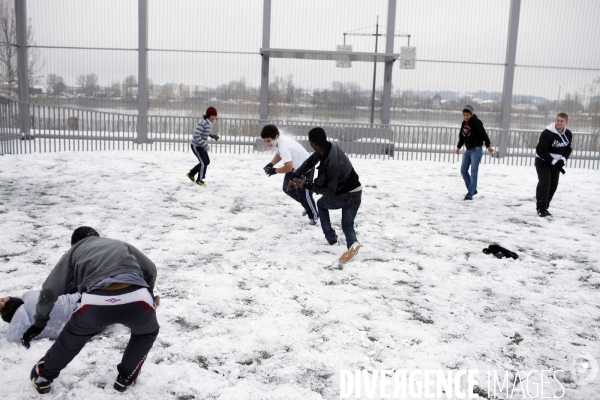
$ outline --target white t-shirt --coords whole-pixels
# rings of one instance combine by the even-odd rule
[[[276,150],[277,154],[281,157],[283,163],[287,162],[292,161],[292,166],[294,170],[298,169],[309,156],[309,153],[297,142],[295,140],[285,136],[280,136],[277,140]]]

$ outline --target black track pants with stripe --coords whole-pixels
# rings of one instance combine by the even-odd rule
[[[136,379],[140,371],[144,361],[158,334],[159,329],[152,296],[147,288],[141,288],[137,286],[131,286],[123,289],[110,291],[106,290],[97,290],[83,294],[81,303],[55,342],[46,354],[40,361],[38,369],[40,376],[50,381],[56,378],[60,373],[77,355],[88,341],[107,327],[114,324],[121,324],[131,329],[131,336],[117,369],[120,376],[126,379]]]

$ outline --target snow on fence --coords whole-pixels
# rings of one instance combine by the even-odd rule
[[[190,151],[189,144],[198,121],[197,117],[147,116],[147,139],[138,138],[138,115],[133,115],[29,104],[29,134],[21,133],[20,109],[21,105],[16,101],[0,98],[0,154],[26,154],[39,152],[120,150],[166,151]],[[264,120],[220,117],[212,131],[221,137],[219,141],[211,141],[210,145],[213,152],[238,154],[268,151],[260,137],[260,131],[265,124],[273,123],[278,126],[282,134],[292,136],[309,150],[308,131],[315,126],[323,127],[331,140],[339,144],[342,149],[352,157],[365,158],[459,162],[460,156],[455,153],[459,127],[361,124],[357,123],[336,123],[317,121]],[[492,154],[486,152],[482,162],[515,165],[532,165],[535,157],[535,149],[541,131],[511,130],[506,137],[506,149],[498,156],[499,151]],[[600,134],[574,133],[572,154],[567,165],[569,167],[598,169],[600,165]],[[498,149],[502,134],[501,129],[487,129],[493,148]]]

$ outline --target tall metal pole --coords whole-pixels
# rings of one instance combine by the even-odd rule
[[[27,23],[26,0],[15,0],[16,25],[17,43],[18,80],[20,107],[20,128],[25,137],[28,137],[30,131],[29,108],[29,87],[27,41]]]
[[[376,80],[377,61],[375,56],[374,63],[373,85],[372,92],[371,107],[371,111],[370,122],[372,125],[374,122],[375,96]],[[375,53],[377,53],[378,49],[378,15],[377,17],[376,30],[375,39],[376,37],[375,46]]]
[[[259,112],[260,116],[260,120],[266,120],[268,117],[269,71],[269,56],[262,55],[261,77],[260,100]],[[264,0],[263,11],[263,29],[262,48],[270,48],[270,33],[271,11],[271,0]]]
[[[521,0],[511,0],[508,34],[505,71],[502,100],[500,126],[501,130],[498,152],[498,157],[507,156],[508,140],[510,130],[512,101],[517,43]]]
[[[392,84],[392,74],[394,61],[391,60],[385,63],[384,76],[384,82],[382,98],[382,111],[381,116],[382,124],[389,125],[390,121],[391,96]],[[388,8],[386,49],[385,53],[389,54],[393,53],[395,34],[396,0],[388,0]]]
[[[138,0],[138,90],[138,108],[137,131],[137,137],[135,142],[139,144],[144,143],[149,143],[148,136],[148,112],[149,104],[148,81],[147,42],[148,44],[148,14],[147,9],[148,5],[147,0]]]

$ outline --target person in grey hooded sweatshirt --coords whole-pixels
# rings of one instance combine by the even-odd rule
[[[538,184],[536,190],[536,204],[537,212],[540,217],[552,216],[548,211],[549,206],[558,185],[560,173],[565,173],[564,168],[572,150],[572,132],[566,128],[569,116],[565,113],[558,113],[555,119],[555,122],[547,126],[545,130],[541,133],[536,149],[535,167],[538,177]]]
[[[48,323],[51,312],[58,298],[69,284],[74,284],[82,295],[77,308],[52,346],[31,370],[30,379],[38,393],[43,394],[50,392],[52,382],[83,348],[88,341],[112,324],[121,324],[131,329],[131,336],[117,369],[119,373],[113,387],[118,391],[124,391],[135,382],[149,351],[152,347],[159,331],[153,295],[157,272],[156,265],[134,246],[118,240],[100,237],[97,231],[90,227],[79,227],[73,232],[70,249],[64,254],[52,270],[42,286],[38,300],[33,325],[23,334],[22,344],[29,349],[31,340],[41,334]]]
[[[2,318],[5,322],[9,323],[9,327],[6,333],[6,339],[10,342],[21,342],[22,336],[33,323],[37,302],[40,292],[36,290],[32,290],[25,293],[21,298],[15,297],[8,297],[0,298],[0,313]],[[45,328],[35,339],[42,339],[47,338],[53,340],[57,338],[75,310],[81,297],[80,293],[60,295],[59,296],[49,316],[48,322]]]

